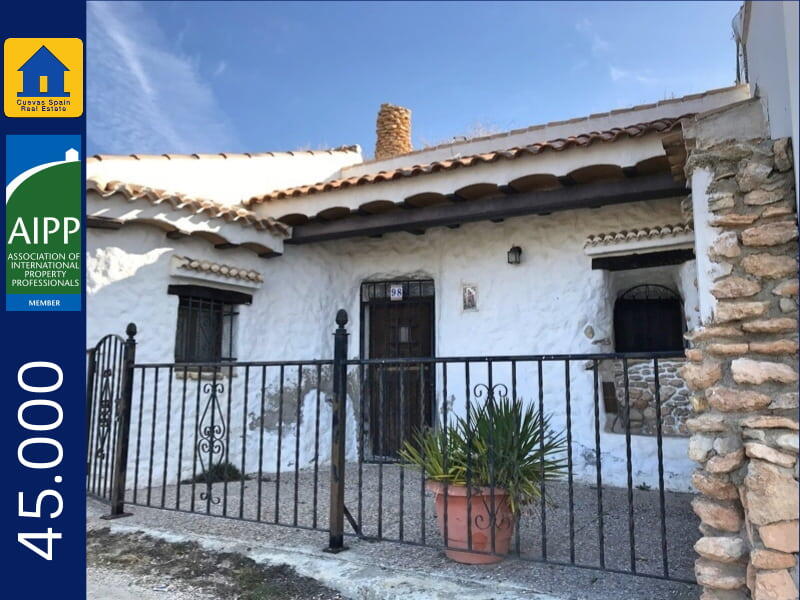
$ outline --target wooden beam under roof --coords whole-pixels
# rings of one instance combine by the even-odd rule
[[[674,197],[686,194],[685,182],[676,182],[670,174],[657,174],[601,183],[579,184],[555,190],[523,192],[511,195],[502,194],[471,201],[443,204],[364,216],[356,214],[330,222],[316,222],[293,226],[292,238],[284,240],[288,244],[302,244],[362,236],[373,236],[390,232],[427,229],[433,227],[457,225],[463,223],[494,220],[527,215],[582,208],[594,208],[607,205]]]

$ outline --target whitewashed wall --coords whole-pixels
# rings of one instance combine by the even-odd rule
[[[364,280],[424,276],[436,281],[436,356],[583,353],[610,351],[613,346],[594,343],[612,331],[613,281],[607,272],[593,269],[581,246],[588,234],[681,221],[679,200],[663,200],[486,223],[464,225],[458,229],[434,229],[421,236],[399,233],[376,239],[348,240],[287,248],[284,256],[266,261],[243,249],[218,250],[197,239],[168,240],[160,230],[136,224],[117,231],[89,230],[87,253],[88,341],[91,345],[107,332],[122,332],[130,320],[139,326],[137,362],[172,362],[178,298],[166,294],[168,284],[182,282],[169,275],[169,259],[174,252],[262,271],[265,285],[255,292],[252,306],[241,306],[236,356],[242,361],[331,358],[335,312],[344,307],[350,315],[350,357],[358,356],[359,285]],[[570,365],[574,471],[578,479],[595,482],[592,373],[578,360]],[[605,414],[599,415],[604,484],[624,486],[626,475],[624,436],[603,432]],[[664,439],[666,481],[670,489],[688,490],[692,464],[686,457],[686,439]],[[657,485],[656,441],[652,437],[633,437],[633,484]],[[565,423],[564,364],[545,365],[544,410],[552,415],[556,427]],[[167,437],[172,439],[167,481],[175,481],[178,471],[174,449],[179,440],[174,407],[180,405],[178,380],[173,379],[172,421],[171,430],[156,434],[154,455],[157,464]],[[315,413],[315,392],[302,388],[300,466],[308,466],[314,455],[306,430]],[[519,365],[518,394],[526,399],[539,399],[533,365]],[[449,410],[464,413],[463,379],[453,370],[449,375]],[[231,439],[241,445],[241,428],[254,426],[240,405],[233,405]],[[478,311],[461,310],[461,287],[465,282],[478,285]],[[282,469],[294,465],[294,424],[284,428]],[[274,466],[277,433],[269,427],[263,453]],[[523,247],[522,265],[507,265],[505,252],[514,244]],[[322,416],[321,460],[327,462],[329,415]],[[348,458],[355,457],[354,412],[351,406],[348,425]],[[143,429],[152,424],[152,388],[146,386]],[[248,442],[246,471],[258,470],[258,450]],[[165,426],[166,405],[156,407],[156,431]],[[494,381],[508,381],[508,364],[495,367]],[[677,274],[684,288],[691,279],[685,268]],[[164,397],[168,377],[161,373],[159,397]],[[140,448],[140,462],[149,463],[149,447]],[[233,398],[244,383],[241,375],[234,380]],[[591,340],[584,332],[588,324],[598,333]],[[194,419],[194,403],[189,402],[187,419]],[[257,394],[248,397],[252,407],[259,402]],[[250,428],[247,439],[259,440]],[[480,380],[477,368],[471,382]]]
[[[800,151],[799,147],[798,84],[798,3],[790,1],[779,2],[769,1],[747,2],[750,13],[746,31],[747,71],[750,83],[755,85],[763,102],[768,121],[771,138],[791,137],[793,145],[796,187],[798,186]]]

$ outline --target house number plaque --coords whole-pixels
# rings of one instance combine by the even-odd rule
[[[403,284],[392,284],[389,291],[390,301],[403,301]]]

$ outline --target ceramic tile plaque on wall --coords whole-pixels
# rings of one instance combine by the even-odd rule
[[[464,284],[462,287],[462,310],[466,311],[471,310],[477,310],[477,297],[478,289],[476,284]]]

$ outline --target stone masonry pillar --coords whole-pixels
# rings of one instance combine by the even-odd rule
[[[403,107],[385,103],[381,105],[376,124],[376,136],[375,159],[379,160],[390,158],[408,153],[413,150],[411,142],[411,111]]]
[[[702,538],[695,544],[697,582],[703,586],[702,600],[792,600],[797,598],[798,508],[798,328],[797,229],[791,147],[789,139],[702,140],[700,134],[688,146],[687,175],[692,181],[700,301],[703,326],[687,334],[690,344],[682,375],[693,392],[694,416],[687,423],[691,434],[689,456],[700,464],[691,479],[699,494],[691,505],[701,521]]]

